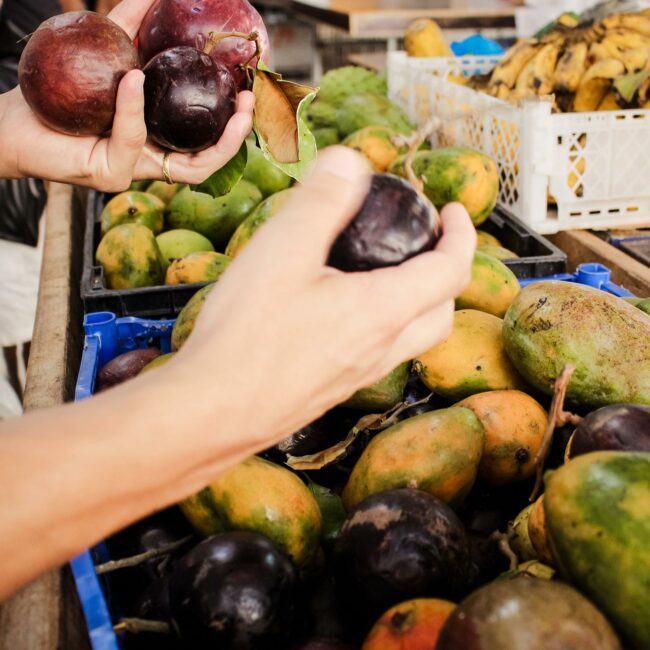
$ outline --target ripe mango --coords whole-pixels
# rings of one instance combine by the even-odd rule
[[[582,285],[558,281],[547,281],[532,284],[523,289],[508,310],[504,318],[503,337],[507,354],[521,374],[533,385],[547,394],[552,394],[555,380],[567,364],[573,364],[576,369],[567,388],[567,399],[577,405],[595,408],[614,403],[634,403],[650,405],[650,317],[639,309],[608,293]]]
[[[342,144],[358,151],[364,155],[372,165],[375,171],[380,172],[385,172],[399,155],[405,153],[406,147],[397,147],[393,142],[398,134],[392,129],[386,126],[373,126],[366,127],[355,132],[345,138]]]
[[[223,254],[215,252],[193,252],[181,259],[174,260],[167,270],[165,282],[168,285],[189,284],[203,282],[213,282],[217,280],[226,269],[232,259]]]
[[[178,351],[182,346],[190,335],[194,327],[197,318],[200,312],[202,307],[210,292],[214,288],[215,284],[214,282],[198,290],[183,308],[179,314],[173,327],[171,341],[173,351]]]
[[[478,245],[477,250],[492,256],[502,261],[510,260],[514,259],[518,259],[519,256],[517,254],[510,250],[501,246],[487,245]]]
[[[207,536],[228,530],[249,530],[263,534],[280,546],[300,568],[310,564],[318,554],[322,521],[320,509],[313,495],[298,476],[287,469],[257,457],[253,456],[224,472],[201,491],[179,503],[181,509],[190,522],[200,534]]]
[[[163,284],[163,276],[164,262],[152,231],[147,227],[138,223],[125,223],[111,228],[101,240],[96,252],[96,260],[103,268],[108,289],[128,289],[153,286]]]
[[[501,247],[502,243],[492,234],[480,229],[477,229],[477,248],[481,248],[487,246],[492,246]]]
[[[514,389],[526,390],[524,381],[519,375],[505,353],[502,337],[503,321],[496,316],[479,311],[469,309],[455,312],[452,333],[446,340],[418,357],[415,363],[415,367],[424,383],[435,393],[452,400],[458,400],[483,391]]]
[[[387,429],[375,437],[365,449],[353,470],[342,495],[344,505],[348,511],[370,495],[387,490],[401,488],[416,488],[429,493],[450,504],[459,504],[469,492],[476,478],[484,443],[484,429],[476,415],[469,409],[455,407],[425,413],[405,420]]]
[[[118,225],[129,223],[141,224],[147,227],[156,235],[162,231],[164,223],[164,213],[165,203],[155,195],[137,191],[127,191],[116,195],[105,206],[101,214],[101,234],[105,235],[110,229]]]
[[[650,535],[650,453],[607,451],[586,454],[573,459],[558,469],[547,474],[544,507],[547,539],[560,573],[588,596],[608,617],[625,638],[627,647],[637,650],[647,650],[650,646],[650,554],[647,549]]]
[[[521,289],[519,283],[513,272],[501,261],[477,249],[473,258],[471,282],[456,299],[456,309],[474,309],[492,314],[499,317],[503,317],[512,302]]]

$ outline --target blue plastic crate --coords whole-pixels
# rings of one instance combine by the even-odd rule
[[[84,327],[86,333],[82,358],[76,387],[75,400],[78,401],[91,396],[94,391],[97,372],[106,363],[120,354],[138,348],[150,347],[155,340],[163,352],[169,352],[171,348],[171,336],[174,320],[148,320],[131,317],[118,318],[111,312],[97,312],[85,316]],[[87,625],[90,639],[93,650],[119,650],[121,642],[113,630],[113,622],[100,580],[95,571],[92,553],[88,550],[82,553],[71,561],[71,567]],[[100,546],[96,550],[100,556],[105,555],[104,549]]]
[[[519,284],[523,287],[529,284],[549,280],[557,280],[571,282],[589,286],[602,290],[619,297],[634,297],[634,294],[623,287],[612,282],[611,279],[611,271],[606,267],[598,263],[585,263],[578,266],[574,273],[566,273],[558,274],[542,278],[521,279]]]

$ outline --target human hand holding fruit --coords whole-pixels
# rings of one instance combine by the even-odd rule
[[[8,177],[32,176],[82,185],[90,185],[104,191],[117,191],[125,189],[133,179],[162,179],[163,150],[146,142],[147,132],[144,119],[143,73],[133,68],[123,76],[117,93],[116,110],[110,137],[84,136],[76,137],[62,134],[47,127],[36,117],[27,104],[19,87],[1,97],[0,135],[5,152],[0,163],[0,176]],[[236,110],[218,143],[196,155],[172,154],[170,172],[176,182],[199,183],[225,164],[236,154],[252,127],[253,94],[245,91],[238,94]],[[123,29],[130,38],[134,38],[145,15],[152,4],[153,0],[124,0],[109,14],[109,18]],[[97,47],[94,40],[91,47]]]

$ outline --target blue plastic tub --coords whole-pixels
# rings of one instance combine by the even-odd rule
[[[111,312],[98,312],[85,315],[84,326],[86,334],[81,364],[76,387],[75,400],[81,400],[93,395],[97,372],[103,365],[119,354],[137,348],[147,348],[155,341],[163,352],[170,352],[171,336],[174,320],[149,320],[132,317],[118,318]],[[100,579],[95,572],[92,551],[86,551],[71,561],[71,565],[77,589],[86,620],[93,650],[119,650],[121,642],[113,630],[113,621]],[[545,280],[558,280],[578,283],[594,287],[620,297],[634,295],[622,287],[611,282],[611,271],[600,264],[581,264],[574,274],[564,273],[542,278],[520,279],[521,286]],[[94,549],[95,554],[106,559],[102,545]]]
[[[598,263],[585,263],[578,266],[574,273],[564,273],[540,278],[520,279],[520,285],[523,287],[529,284],[549,280],[556,280],[572,282],[593,287],[602,290],[619,297],[632,297],[635,295],[621,286],[611,282],[611,271],[606,267]]]
[[[84,348],[75,393],[75,402],[93,395],[98,370],[106,363],[120,354],[138,348],[150,347],[155,341],[163,352],[169,352],[171,348],[171,336],[174,320],[148,320],[131,317],[118,318],[111,312],[97,312],[86,315],[84,321],[85,337]],[[71,567],[86,621],[93,650],[119,650],[121,644],[113,629],[113,622],[100,580],[95,571],[92,552],[87,550],[71,561]],[[96,551],[100,556],[105,554],[100,546]]]

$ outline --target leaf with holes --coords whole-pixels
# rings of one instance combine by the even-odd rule
[[[227,194],[242,178],[247,162],[248,151],[245,141],[235,156],[222,167],[215,172],[200,184],[191,186],[191,190],[208,194],[216,198]]]
[[[316,95],[318,89],[282,79],[282,76],[267,69],[261,62],[256,71],[253,88],[256,100],[254,116],[254,128],[262,151],[267,159],[293,178],[300,180],[309,169],[317,153],[315,140],[304,119],[304,113]]]

